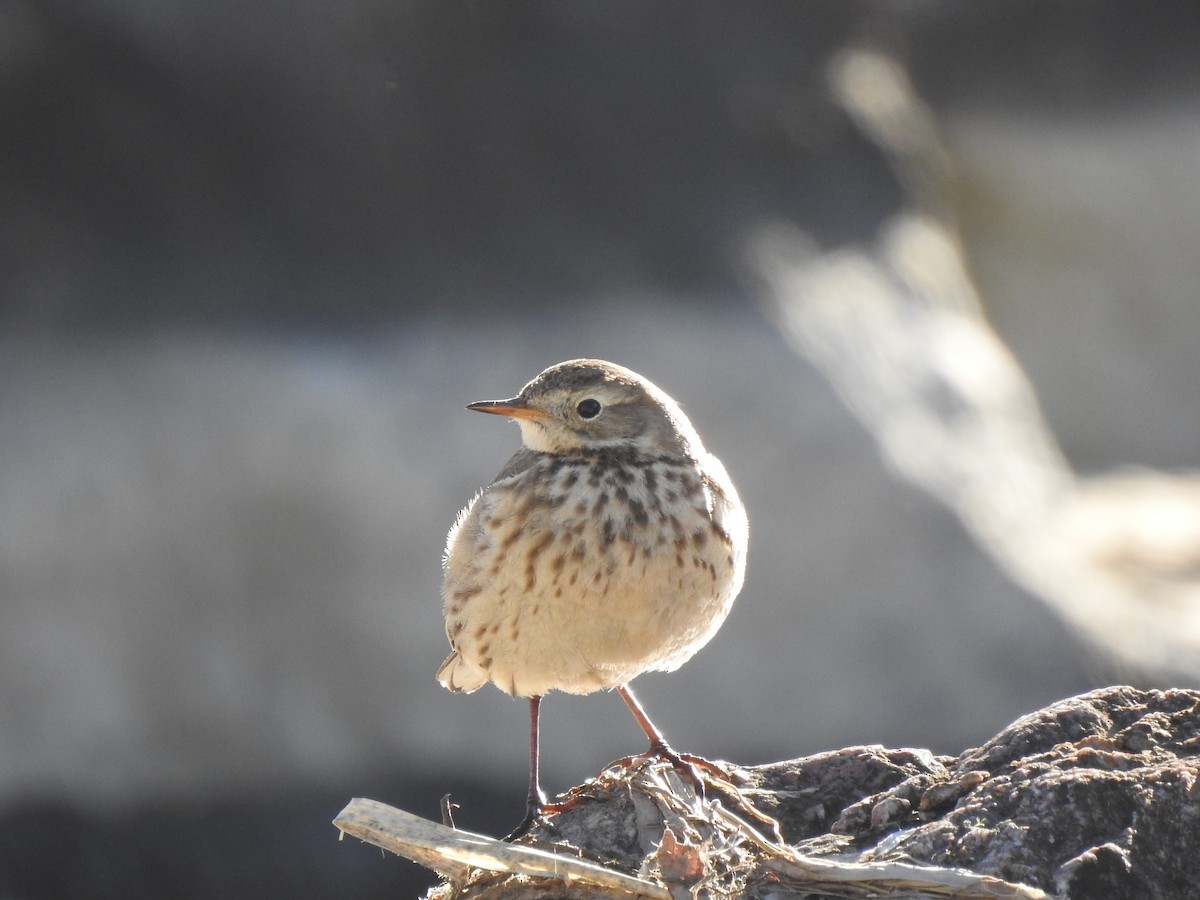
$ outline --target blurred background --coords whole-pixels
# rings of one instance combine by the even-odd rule
[[[1200,252],[1200,8],[1168,3],[806,0],[731,4],[536,2],[6,0],[0,21],[0,898],[414,896],[430,878],[415,866],[338,836],[329,821],[352,796],[369,796],[431,818],[452,791],[460,826],[501,835],[521,818],[525,778],[526,706],[491,689],[455,697],[433,680],[446,649],[438,592],[444,535],[458,511],[518,446],[516,426],[463,412],[465,402],[510,396],[546,365],[579,355],[609,358],[647,375],[679,401],[737,483],[751,515],[751,554],[746,588],[722,632],[680,672],[639,679],[641,700],[679,749],[751,765],[864,742],[959,753],[1045,703],[1113,681],[1194,686],[1192,662],[1147,666],[1115,661],[981,546],[953,508],[909,482],[786,327],[747,254],[760,228],[783,223],[803,236],[810,261],[866,245],[921,196],[831,89],[830,66],[848,46],[871,45],[896,59],[927,108],[955,174],[942,209],[995,334],[1025,373],[1064,460],[1084,477],[1135,464],[1175,473],[1197,463]],[[619,698],[551,696],[544,706],[544,785],[562,791],[644,743]]]

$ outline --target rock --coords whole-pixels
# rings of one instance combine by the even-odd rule
[[[1036,886],[1074,898],[1142,898],[1195,897],[1199,889],[1196,850],[1200,843],[1200,693],[1194,691],[1144,691],[1118,686],[1069,699],[1017,720],[989,742],[950,761],[904,818],[846,815],[857,806],[878,809],[892,799],[911,804],[910,778],[864,798],[840,816],[847,851],[852,848],[865,859],[915,861],[962,868]],[[819,855],[835,849],[817,837],[797,844],[802,852]],[[780,765],[809,768],[809,759]]]
[[[922,750],[855,747],[768,765],[743,768],[719,763],[725,775],[706,777],[704,796],[689,795],[690,785],[665,763],[627,760],[569,793],[565,810],[549,813],[527,838],[539,847],[580,856],[665,885],[671,893],[731,891],[744,897],[806,897],[820,880],[822,896],[861,896],[833,871],[860,869],[882,897],[906,884],[909,896],[944,896],[949,887],[936,887],[940,872],[966,886],[955,896],[1054,895],[1071,900],[1165,900],[1198,896],[1197,853],[1200,840],[1200,691],[1148,691],[1114,686],[1068,699],[1017,720],[981,747],[945,758]],[[760,817],[728,815],[734,795],[776,820],[775,836]],[[492,896],[500,875],[474,879],[462,896]],[[504,896],[521,896],[515,884],[505,883]],[[570,896],[589,895],[575,885]]]

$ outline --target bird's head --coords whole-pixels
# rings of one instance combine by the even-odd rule
[[[580,359],[563,362],[548,368],[523,387],[515,398],[499,401],[481,401],[467,405],[468,409],[511,417],[519,423],[524,445],[535,451],[569,454],[608,449],[625,449],[648,454],[697,454],[702,448],[694,430],[676,403],[650,381],[623,367],[602,360]]]

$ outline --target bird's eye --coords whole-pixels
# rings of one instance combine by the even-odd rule
[[[580,417],[586,419],[591,419],[600,414],[602,408],[600,402],[592,398],[587,398],[578,403],[576,410]]]

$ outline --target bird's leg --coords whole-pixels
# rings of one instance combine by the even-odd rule
[[[628,685],[617,687],[618,692],[627,705],[650,742],[650,748],[646,755],[665,759],[679,772],[691,781],[701,802],[706,800],[706,786],[710,787],[732,804],[732,810],[743,817],[769,827],[777,839],[782,841],[777,821],[754,807],[731,781],[731,776],[717,764],[702,757],[676,752],[666,741],[663,735],[652,722]],[[712,777],[712,781],[706,781],[700,771],[706,772]]]
[[[650,748],[646,755],[661,758],[670,762],[674,768],[686,775],[692,783],[699,797],[704,800],[705,784],[692,759],[687,759],[670,746],[661,732],[653,723],[627,684],[615,688],[631,711],[650,743]]]
[[[676,755],[666,742],[665,738],[649,718],[646,712],[629,687],[625,685],[616,689],[631,711],[650,742],[650,748],[653,753],[668,757]]]
[[[539,760],[540,706],[542,696],[531,696],[530,701],[529,741],[530,745],[529,780],[526,813],[520,824],[503,839],[510,842],[527,833],[547,805],[547,800],[540,786]]]
[[[573,808],[580,800],[582,796],[571,796],[555,802],[548,801],[540,786],[539,765],[540,710],[541,696],[531,696],[530,701],[530,773],[525,817],[517,827],[502,839],[506,841],[512,841],[525,835],[547,813],[561,813]]]

